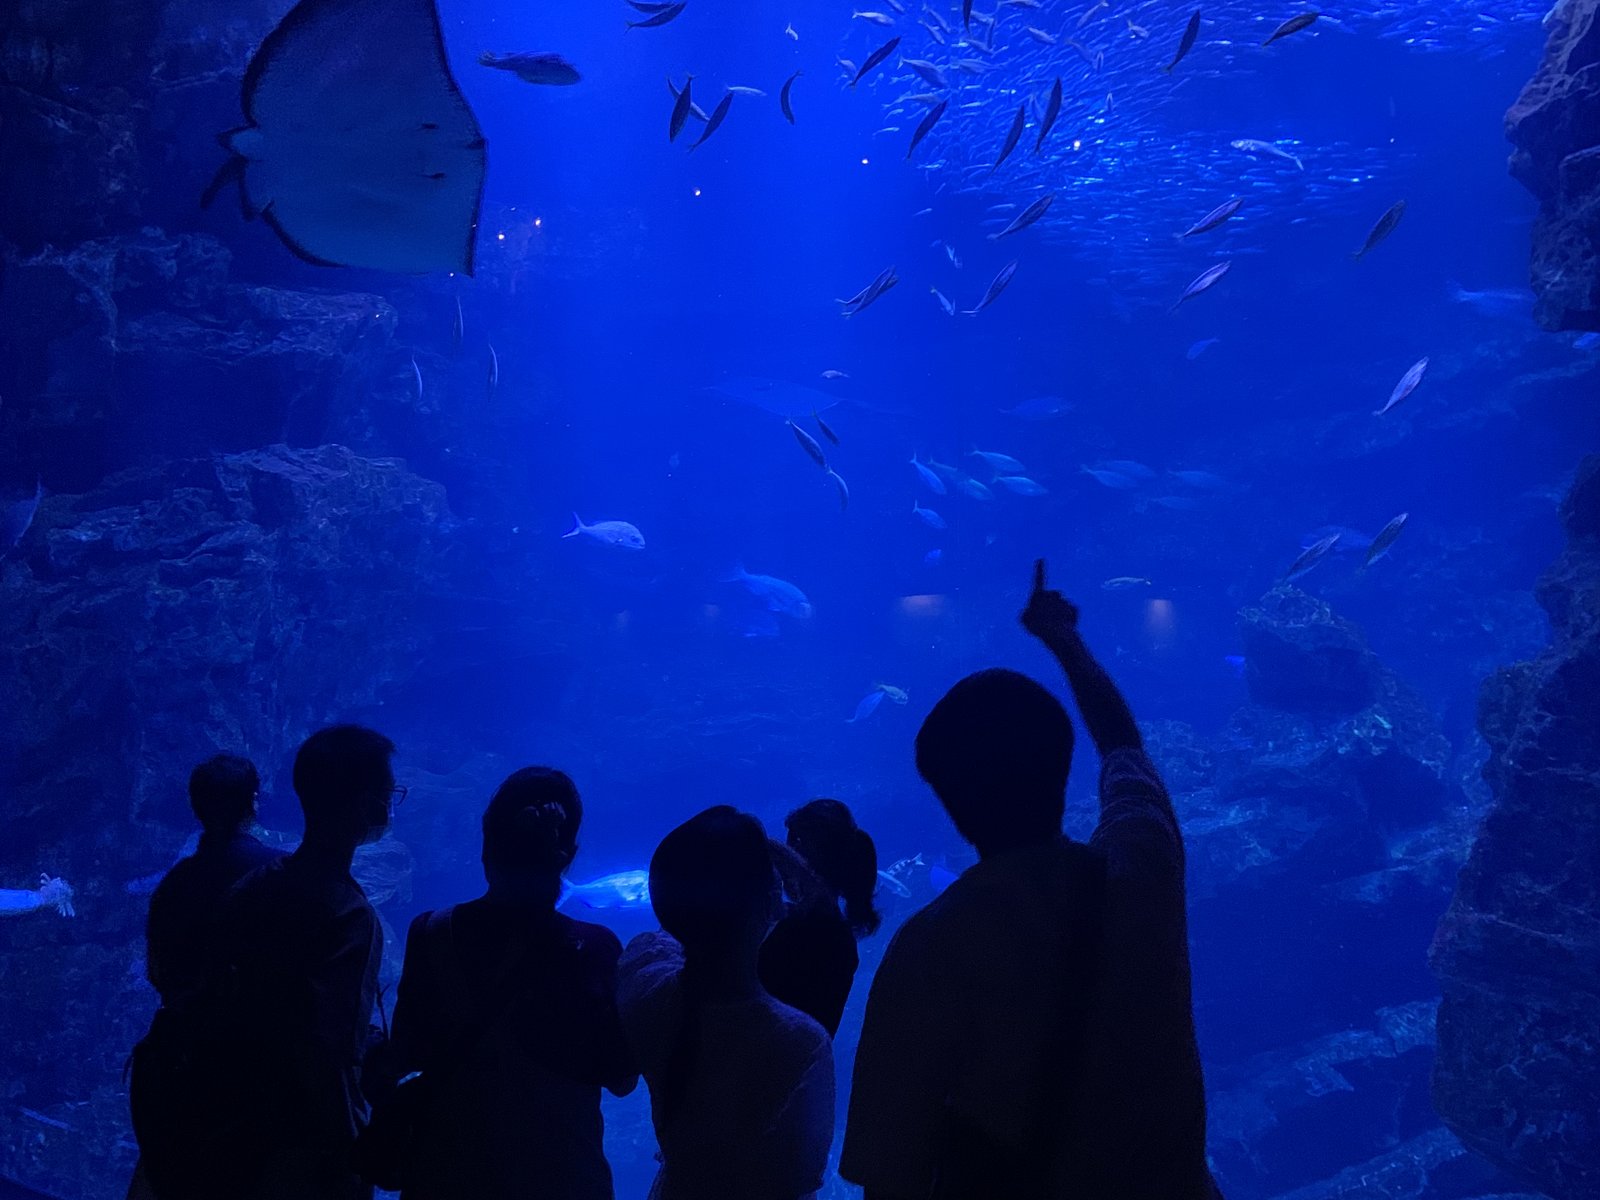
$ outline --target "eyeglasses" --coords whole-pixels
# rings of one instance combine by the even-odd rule
[[[403,804],[408,794],[408,788],[404,786],[397,786],[391,789],[390,795],[392,804],[397,806]]]

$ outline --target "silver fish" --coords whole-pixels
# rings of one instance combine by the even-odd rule
[[[1204,292],[1214,286],[1231,268],[1231,261],[1225,261],[1214,265],[1203,272],[1188,285],[1170,311],[1175,312],[1187,300]]]
[[[795,122],[795,117],[792,109],[791,98],[791,90],[794,83],[803,72],[797,69],[783,84],[780,93],[780,106],[785,117],[792,126]]]
[[[1387,403],[1380,409],[1375,411],[1374,415],[1384,415],[1408,398],[1420,384],[1429,364],[1429,358],[1425,356],[1412,366],[1395,386]]]
[[[498,357],[492,343],[488,345],[489,360],[487,380],[487,399],[492,401],[498,385],[499,375]]]
[[[1019,261],[1014,260],[1002,268],[991,283],[984,296],[972,310],[964,310],[964,315],[975,315],[982,311],[995,301],[1008,285],[1015,272]]]
[[[1241,197],[1226,201],[1215,208],[1186,230],[1177,236],[1182,239],[1209,231],[1221,225],[1237,212],[1244,202]]]
[[[1026,123],[1027,104],[1023,103],[1019,107],[1001,150],[990,170],[991,174],[1000,167],[1013,151],[1018,143]]]
[[[1190,18],[1186,27],[1176,54],[1172,61],[1164,68],[1165,72],[1170,74],[1177,65],[1189,52],[1195,43],[1201,25],[1201,10],[1197,9]]]
[[[1363,569],[1385,554],[1398,538],[1409,516],[1408,513],[1403,512],[1386,524],[1373,539],[1365,558]]]
[[[1063,83],[1061,78],[1057,77],[1053,85],[1036,141],[1034,153],[1039,153],[1047,137],[1059,116],[1062,104]]]
[[[480,55],[479,63],[484,66],[512,72],[527,83],[539,85],[568,86],[581,82],[581,74],[558,53],[518,53],[502,54],[486,51]]]
[[[947,101],[940,101],[924,118],[919,124],[912,137],[905,156],[907,160],[911,158],[917,146],[940,120],[947,108]]]
[[[1352,253],[1352,258],[1358,261],[1362,258],[1390,235],[1399,223],[1406,209],[1406,200],[1400,200],[1388,209],[1378,220],[1369,232],[1363,245],[1360,249]]]
[[[729,111],[734,94],[729,90],[723,97],[711,114],[699,138],[689,146],[691,152],[705,142],[720,126]],[[685,94],[688,91],[686,83]]]
[[[829,469],[827,473],[829,478],[833,481],[838,491],[841,505],[841,511],[847,510],[850,496],[848,486],[843,478],[836,471]]]
[[[819,443],[791,420],[787,423],[799,444],[818,466],[826,470],[828,466],[825,453]]]
[[[1026,228],[1043,216],[1053,202],[1054,194],[1050,192],[1036,200],[1020,213],[1004,228],[998,232],[989,235],[991,240],[997,240]]]
[[[854,89],[867,74],[887,59],[897,48],[900,43],[900,37],[896,36],[872,52],[857,71],[849,86]]]
[[[691,92],[693,75],[688,75],[682,89],[678,91],[669,122],[669,141],[675,141],[687,120],[693,102]],[[669,78],[669,88],[672,86]]]
[[[1283,577],[1283,582],[1295,579],[1307,573],[1332,551],[1342,535],[1336,532],[1317,541],[1303,551],[1295,560]]]

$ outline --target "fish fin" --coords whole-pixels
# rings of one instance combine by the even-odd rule
[[[575,525],[572,530],[562,535],[563,538],[570,538],[576,536],[584,531],[585,527],[580,517],[574,511],[573,516]]]
[[[567,879],[563,877],[561,880],[561,888],[560,895],[554,907],[559,910],[564,906],[571,897],[575,890],[575,886]]]

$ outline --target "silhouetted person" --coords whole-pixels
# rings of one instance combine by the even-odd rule
[[[623,1096],[637,1084],[616,1007],[617,965],[623,947],[611,931],[555,912],[563,876],[575,856],[583,809],[578,791],[565,773],[531,766],[513,773],[497,790],[484,815],[482,861],[489,890],[483,898],[418,917],[411,927],[393,1024],[393,1049],[401,1071],[421,1070],[429,1090],[416,1141],[405,1167],[404,1200],[511,1200],[534,1196],[562,1200],[612,1200],[612,1177],[602,1147],[601,1087]]]
[[[1102,760],[1099,825],[1087,847],[1060,832],[1074,735],[1066,711],[1044,687],[1012,671],[988,670],[960,681],[936,706],[917,737],[917,768],[981,859],[897,932],[873,981],[856,1067],[840,1173],[865,1187],[867,1200],[1000,1200],[1201,1200],[1214,1194],[1205,1159],[1205,1106],[1191,1012],[1182,843],[1173,810],[1124,699],[1078,635],[1076,608],[1047,586],[1041,560],[1023,623],[1059,660]]]
[[[217,919],[225,895],[249,872],[283,856],[281,852],[262,844],[248,832],[256,817],[259,777],[253,764],[245,758],[221,753],[196,766],[189,777],[188,796],[202,830],[195,852],[174,865],[151,895],[146,928],[146,974],[162,1000],[149,1034],[135,1053],[130,1092],[143,1155],[129,1196],[150,1196],[149,1174],[165,1185],[162,1195],[188,1195],[205,1186],[202,1177],[188,1177],[188,1169],[197,1165],[189,1151],[188,1119],[175,1119],[188,1106],[205,1098],[194,1095],[191,1055],[207,1053],[195,1047],[195,1038],[214,1035],[215,1028],[199,1028],[196,1023],[209,1021],[204,1010],[218,970]]]
[[[190,775],[188,791],[191,807],[202,828],[195,852],[172,867],[151,895],[146,931],[147,976],[169,1009],[194,997],[206,984],[214,968],[216,925],[221,900],[246,874],[283,856],[281,851],[264,845],[249,832],[256,819],[260,778],[249,759],[221,753],[198,765]]]
[[[831,1035],[836,1035],[859,962],[856,940],[875,932],[882,920],[872,904],[878,881],[876,848],[870,836],[858,827],[848,807],[838,800],[818,798],[797,809],[786,818],[787,844],[775,857],[791,903],[764,942],[759,961],[760,981],[770,995],[816,1019]]]
[[[237,1200],[344,1200],[371,1194],[351,1168],[352,1146],[365,1110],[358,1086],[358,1067],[374,1006],[383,939],[377,915],[349,872],[356,847],[381,836],[390,823],[396,790],[391,764],[394,744],[374,730],[344,724],[315,732],[298,750],[292,779],[305,815],[305,837],[295,852],[248,875],[228,898],[220,927],[231,970],[232,998],[243,1044],[234,1049],[241,1057],[243,1097],[217,1136],[237,1156],[236,1176],[215,1193]]]
[[[760,821],[724,805],[707,810],[667,834],[649,866],[652,904],[665,932],[635,937],[622,958],[620,998],[625,1029],[649,1086],[662,1165],[651,1192],[651,1200],[797,1200],[819,1189],[827,1163],[834,1122],[834,1072],[830,1039],[818,1022],[768,996],[757,978],[757,955],[781,899],[770,847]]]

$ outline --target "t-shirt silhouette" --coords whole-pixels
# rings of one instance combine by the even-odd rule
[[[662,1163],[650,1200],[802,1200],[820,1188],[828,1161],[834,1122],[834,1069],[831,1038],[815,1020],[762,992],[746,999],[700,1002],[697,1053],[669,1115],[661,1112],[660,1087],[683,1022],[683,948],[666,933],[649,933],[633,938],[621,960],[619,1001],[627,1037],[651,1090],[653,1115]]]
[[[951,1148],[950,1130],[971,1130],[994,1159],[997,1177],[1025,1180],[1033,1200],[1203,1200],[1213,1194],[1205,1157],[1205,1105],[1192,1019],[1182,843],[1170,802],[1153,765],[1141,750],[1119,749],[1106,757],[1101,776],[1101,819],[1088,846],[1063,838],[980,860],[897,932],[873,981],[858,1055],[840,1171],[844,1178],[894,1197],[929,1197]],[[1078,929],[1085,877],[1104,872],[1095,962],[1084,963]],[[1062,1012],[1082,1012],[1082,1029],[1062,1029]]]

